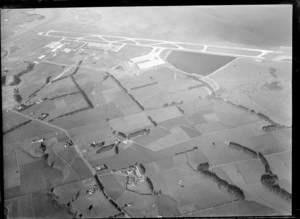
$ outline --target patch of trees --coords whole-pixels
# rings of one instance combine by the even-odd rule
[[[132,97],[131,98],[137,105],[142,111],[144,111],[144,107],[134,98],[132,94],[128,94],[128,96]]]
[[[156,127],[157,127],[157,123],[149,116],[147,117],[152,124]]]
[[[183,113],[184,115],[184,110],[177,105],[176,106],[176,107],[182,115]]]
[[[8,85],[13,86],[20,84],[21,80],[19,76],[17,75],[13,75],[13,81]]]
[[[270,132],[278,130],[282,128],[284,128],[284,126],[277,124],[273,124],[271,125],[263,126],[263,128],[262,129],[266,132]]]
[[[96,151],[97,154],[105,152],[110,150],[114,148],[115,144],[114,143],[106,146],[104,146],[100,148]]]
[[[148,135],[150,133],[150,129],[141,129],[143,130],[136,131],[132,133],[131,132],[128,136],[128,139],[130,139],[134,138],[138,136],[144,135]]]
[[[41,157],[46,160],[47,160],[49,156],[49,155],[50,154],[46,153]]]
[[[126,139],[127,138],[126,134],[122,132],[118,132],[117,136],[122,139]]]
[[[28,120],[12,127],[9,129],[5,131],[3,131],[3,135],[7,134],[23,126],[24,126],[32,121],[33,120]]]
[[[94,142],[89,145],[94,148],[96,147],[100,147],[104,146],[105,142],[106,141],[101,141],[103,142],[98,142],[96,143]]]
[[[269,72],[273,77],[277,78],[276,73],[275,75],[276,69],[272,67],[269,68]]]
[[[292,196],[291,194],[284,189],[279,186],[278,183],[278,179],[277,175],[266,173],[268,174],[263,174],[261,177],[261,182],[267,189],[276,194],[282,198],[288,201],[289,202],[291,202]]]
[[[203,162],[205,163],[200,163],[197,168],[198,171],[207,171],[209,168],[209,163],[207,162]]]
[[[22,98],[20,94],[19,93],[19,89],[17,88],[15,88],[13,93],[15,101],[19,103],[23,102],[22,101]]]
[[[60,116],[54,118],[49,120],[48,122],[51,122],[57,119],[67,116],[73,115],[80,112],[91,109],[88,107],[83,107],[85,108],[78,109],[68,113],[60,115]]]
[[[241,105],[237,105],[237,109],[238,108],[245,111],[249,111],[249,108],[246,107]]]
[[[200,163],[197,168],[198,171],[208,178],[214,182],[218,184],[218,187],[236,196],[241,199],[244,199],[245,197],[243,192],[240,188],[235,185],[230,184],[225,180],[224,180],[219,177],[214,173],[208,170],[209,166],[208,162],[204,163]]]
[[[13,76],[13,81],[8,85],[13,86],[18,85],[21,81],[20,77],[25,74],[33,70],[35,64],[30,62],[27,62],[28,64],[26,69]]]
[[[142,88],[150,86],[157,84],[159,84],[157,82],[153,82],[151,83],[150,83],[143,85],[131,88],[131,90],[139,89]]]
[[[115,147],[115,153],[118,154],[119,152],[119,148],[117,144]]]
[[[141,163],[140,162],[139,166],[141,170],[141,173],[144,174],[145,174],[146,170],[145,166]]]
[[[109,218],[115,218],[124,217],[125,215],[125,213],[123,212],[121,212],[112,216],[107,217]]]
[[[49,83],[52,76],[48,76],[46,79],[45,84],[48,84]]]
[[[107,80],[109,78],[109,74],[107,74],[103,77],[103,81]]]
[[[238,150],[243,152],[253,157],[253,158],[257,158],[257,152],[247,147],[246,147],[234,142],[230,142],[229,145],[230,148]]]
[[[74,91],[76,92],[67,93],[63,94],[53,97],[50,99],[51,101],[56,99],[71,95],[75,95],[79,93],[78,91]]]
[[[1,78],[1,84],[4,85],[6,84],[6,75],[2,75]]]
[[[74,83],[78,89],[80,93],[81,93],[85,100],[87,104],[88,104],[91,109],[95,108],[94,107],[93,103],[91,101],[86,94],[81,88],[72,75],[71,78]]]
[[[28,104],[24,105],[26,104],[20,104],[21,108],[17,109],[19,108],[15,109],[19,112],[21,112],[29,108],[34,105],[35,105],[35,103],[32,103]]]
[[[123,212],[121,208],[118,206],[116,202],[115,202],[110,198],[108,199],[111,204],[121,212]]]
[[[248,108],[244,106],[235,104],[230,101],[226,100],[228,101],[224,101],[227,103],[231,105],[240,109],[247,110],[245,111],[249,111],[253,114],[257,115],[259,118],[268,122],[275,127],[281,127],[279,128],[283,127],[283,126],[275,122],[267,116],[261,113],[256,113],[256,111],[252,109],[251,110]],[[267,127],[264,129],[270,129],[273,127],[271,126],[269,128]]]
[[[193,151],[198,149],[198,147],[196,146],[192,147],[194,148],[181,152],[175,153],[175,156],[178,155],[182,154]]]
[[[47,148],[45,143],[43,142],[41,142],[40,146],[40,150],[41,149],[44,154]]]
[[[266,88],[270,90],[270,91],[274,91],[281,90],[284,88],[281,86],[279,81],[272,81],[271,83],[267,82],[263,85],[263,88]]]
[[[261,113],[257,113],[258,116],[262,119],[272,124],[277,124],[275,122],[265,115]]]
[[[272,174],[271,169],[269,164],[266,158],[259,152],[258,155],[262,163],[265,167],[265,173],[273,175]]]
[[[173,101],[174,102],[169,103],[171,104],[166,103],[162,106],[164,107],[167,107],[179,105],[183,104],[183,101],[179,102],[178,103]]]
[[[146,182],[149,187],[149,188],[151,191],[152,193],[154,191],[154,187],[152,182],[150,178],[147,176],[146,175],[145,180]]]

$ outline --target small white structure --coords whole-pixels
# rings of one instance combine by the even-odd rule
[[[66,47],[63,51],[67,53],[68,53],[72,50],[68,48],[67,48]]]
[[[159,55],[163,49],[161,48],[153,48],[153,50],[149,53],[145,55],[133,58],[130,60],[134,63],[141,69],[144,69],[159,65],[166,63],[159,57]]]

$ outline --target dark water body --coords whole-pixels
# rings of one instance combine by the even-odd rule
[[[198,74],[203,75],[203,76],[208,75],[226,64],[231,61],[235,59],[235,57],[225,56],[206,54],[181,51],[172,51],[168,57],[167,56],[167,61],[171,64],[178,69],[188,73],[194,73]]]

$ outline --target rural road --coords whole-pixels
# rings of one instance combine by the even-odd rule
[[[41,120],[34,118],[33,118],[29,116],[13,110],[8,110],[10,111],[18,114],[34,121],[36,121],[45,125],[59,130],[65,133],[68,138],[74,143],[74,142],[69,134],[66,130],[62,128],[51,124]],[[73,145],[76,150],[78,154],[83,160],[90,169],[94,176],[95,173],[95,170],[90,165],[83,156],[78,147],[75,143],[74,145]],[[67,166],[70,166],[72,168],[66,161],[57,154],[56,153],[54,153],[69,165]]]

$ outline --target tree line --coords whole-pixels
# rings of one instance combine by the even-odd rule
[[[241,199],[244,199],[245,197],[244,193],[243,192],[238,186],[230,184],[225,180],[222,179],[214,173],[208,170],[209,168],[209,163],[207,162],[203,163],[200,163],[197,168],[198,171],[205,176],[214,182],[218,183],[218,187],[236,196]]]

